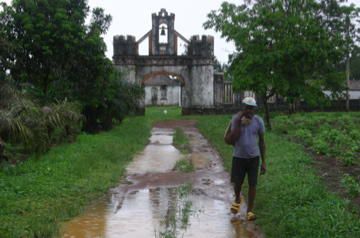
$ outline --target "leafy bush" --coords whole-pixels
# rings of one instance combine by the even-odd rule
[[[360,195],[360,185],[356,180],[355,178],[348,174],[345,174],[341,181],[342,185],[347,191],[351,197],[356,197]]]
[[[321,138],[317,138],[314,140],[313,147],[315,149],[316,153],[324,155],[328,152],[328,148],[329,148],[327,143],[322,139]]]
[[[291,127],[292,122],[291,121],[288,116],[280,116],[276,118],[275,124],[274,131],[279,133],[286,134],[288,133],[288,131]]]
[[[299,138],[303,140],[306,143],[304,144],[311,145],[312,143],[312,136],[313,138],[311,131],[307,129],[299,129],[295,131],[294,135]]]
[[[6,143],[5,153],[9,159],[13,159],[16,152],[26,154],[33,153],[40,153],[46,151],[50,146],[69,140],[74,140],[76,136],[81,130],[83,117],[80,113],[81,109],[79,105],[65,101],[52,104],[42,107],[31,100],[21,93],[8,83],[2,83],[0,90],[0,98],[4,98],[0,106],[0,136]]]
[[[127,115],[135,113],[138,109],[139,102],[138,100],[143,97],[144,89],[140,86],[128,83],[122,80],[121,79],[120,75],[113,71],[113,73],[108,83],[109,83],[104,93],[104,99],[101,103],[93,104],[85,104],[84,108],[83,113],[86,118],[84,129],[88,132],[97,132],[101,130],[110,130],[113,126],[113,122],[117,121],[121,122],[124,118]]]

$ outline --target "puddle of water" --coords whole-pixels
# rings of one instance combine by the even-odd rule
[[[101,201],[92,207],[81,216],[64,225],[63,230],[63,238],[88,238],[103,237],[110,238],[121,237],[128,238],[151,237],[165,237],[164,233],[175,235],[170,237],[191,237],[202,238],[217,237],[222,238],[253,237],[251,231],[241,224],[231,224],[229,220],[229,215],[228,210],[229,206],[228,202],[214,199],[203,195],[191,194],[187,197],[181,198],[176,188],[170,188],[163,187],[159,188],[144,189],[127,194],[120,210],[115,209],[115,205],[116,201],[112,201],[110,204],[106,201]],[[181,212],[184,208],[185,202],[190,202],[191,206],[187,224],[184,225],[182,221],[184,216]]]
[[[86,238],[101,238],[105,237],[106,223],[106,211],[105,207],[107,203],[106,199],[102,199],[88,208],[81,216],[77,217],[70,222],[66,223],[63,228],[64,232],[62,232],[62,238],[75,238],[79,237]]]
[[[153,144],[172,145],[173,141],[173,138],[174,130],[171,129],[155,128],[151,131],[150,143]]]
[[[181,153],[172,145],[174,130],[158,128],[154,128],[152,131],[152,135],[150,138],[150,144],[146,146],[143,152],[135,157],[133,161],[127,168],[127,174],[134,174],[157,173],[166,172],[172,170],[175,165],[177,160],[181,159]]]

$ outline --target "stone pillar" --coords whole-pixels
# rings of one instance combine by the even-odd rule
[[[187,104],[183,106],[186,112],[191,113],[191,111],[199,109],[209,109],[214,108],[214,69],[213,65],[214,39],[212,36],[202,36],[201,38],[198,36],[193,36],[190,41],[190,43],[188,46],[188,56],[192,58],[192,64],[189,69],[190,71],[190,84],[188,87],[187,91],[190,95],[189,96],[190,100]]]

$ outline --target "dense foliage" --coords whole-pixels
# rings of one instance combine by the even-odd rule
[[[84,128],[89,131],[95,131],[111,128],[113,119],[121,120],[136,103],[136,97],[141,96],[141,89],[132,87],[122,82],[120,76],[116,73],[110,60],[105,57],[106,46],[101,34],[106,33],[111,22],[111,16],[105,14],[103,9],[97,8],[90,10],[86,0],[61,0],[57,1],[43,0],[15,0],[8,7],[4,2],[0,10],[0,51],[2,55],[0,59],[0,76],[8,73],[18,86],[25,87],[43,104],[66,100],[80,102],[86,119]],[[91,12],[90,24],[86,24],[86,19]]]
[[[324,0],[318,1],[312,0],[308,1],[296,0],[258,0],[256,1],[247,1],[243,4],[239,5],[224,2],[218,11],[212,11],[208,16],[208,21],[204,24],[205,28],[213,28],[221,33],[226,39],[235,43],[236,51],[232,56],[231,61],[230,72],[233,78],[233,86],[235,90],[252,90],[260,97],[265,104],[266,114],[266,122],[270,123],[267,107],[267,100],[275,94],[283,97],[287,102],[291,103],[304,98],[308,104],[318,104],[325,100],[322,90],[326,89],[339,93],[345,88],[345,72],[339,72],[337,66],[347,58],[348,52],[352,49],[358,33],[358,27],[355,23],[359,16],[359,9],[354,6],[341,6],[342,1]]]
[[[80,112],[81,107],[75,103],[71,103],[65,100],[60,102],[50,104],[42,107],[29,98],[27,95],[20,92],[13,86],[8,83],[0,82],[0,137],[3,141],[3,153],[0,153],[0,160],[6,160],[12,162],[21,159],[32,153],[39,153],[47,151],[52,145],[75,140],[76,135],[81,131],[83,121],[83,117]]]
[[[61,0],[57,1],[43,0],[13,0],[10,6],[1,2],[0,9],[0,95],[5,101],[1,101],[0,110],[1,127],[0,132],[0,157],[13,157],[11,151],[21,151],[25,153],[46,151],[51,145],[66,141],[80,132],[81,127],[88,132],[96,132],[112,128],[114,122],[123,120],[126,115],[135,110],[138,103],[137,98],[142,96],[143,91],[141,87],[132,86],[121,80],[121,76],[114,68],[111,61],[105,57],[106,46],[102,37],[109,27],[111,22],[111,16],[105,14],[102,8],[90,9],[86,0]],[[91,13],[91,20],[87,25],[85,20]],[[8,149],[4,152],[4,142]]]

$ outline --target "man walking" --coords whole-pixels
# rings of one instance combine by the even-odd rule
[[[249,189],[248,192],[248,197],[247,220],[251,221],[256,219],[255,213],[253,212],[259,166],[259,161],[261,157],[261,174],[265,174],[266,170],[265,155],[265,143],[264,138],[265,128],[263,120],[260,116],[254,114],[257,106],[255,99],[251,97],[245,97],[242,102],[244,105],[244,110],[233,116],[231,123],[231,131],[229,137],[230,143],[234,146],[233,155],[231,177],[231,181],[234,185],[235,199],[231,207],[231,212],[234,214],[238,213],[240,209],[241,199],[240,195],[242,184],[247,173]]]

